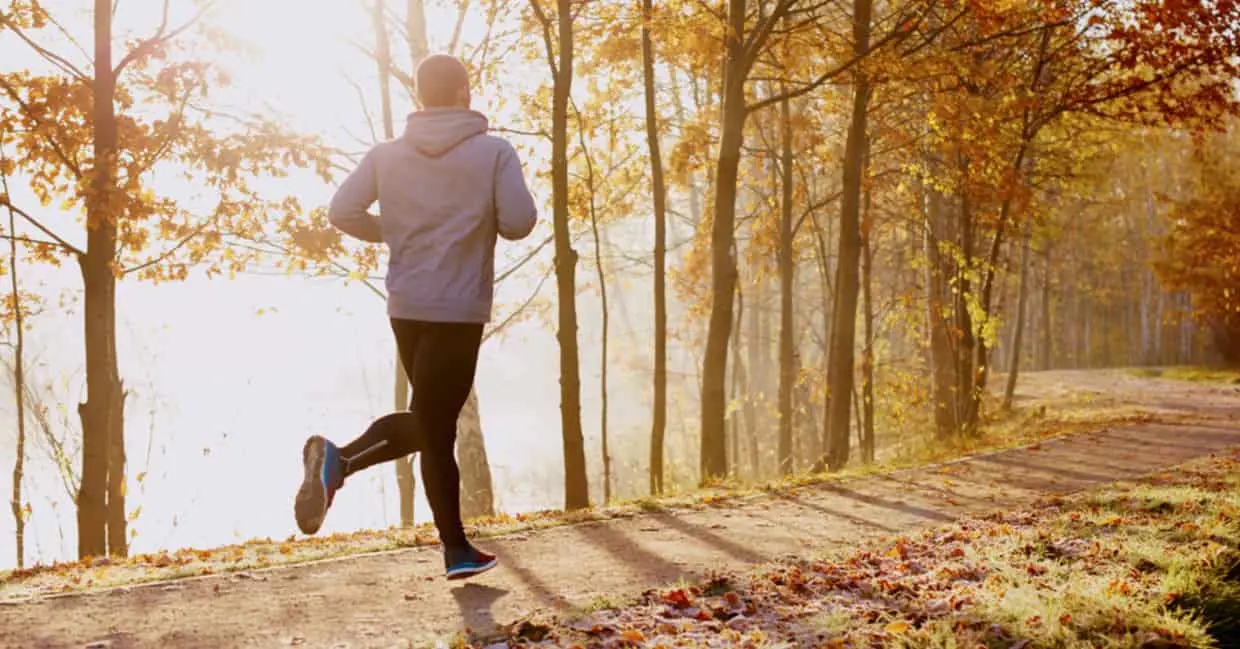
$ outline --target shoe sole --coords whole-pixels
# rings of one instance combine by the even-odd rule
[[[303,448],[304,478],[295,500],[295,515],[298,525],[302,532],[308,535],[316,533],[324,521],[327,494],[323,485],[321,476],[325,455],[325,439],[315,436],[307,440]]]
[[[465,579],[479,575],[492,569],[498,565],[498,558],[494,558],[483,564],[478,564],[447,571],[447,579],[451,581]]]

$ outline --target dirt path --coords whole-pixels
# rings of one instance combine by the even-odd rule
[[[200,649],[288,647],[371,649],[417,646],[466,627],[482,631],[536,609],[584,607],[600,596],[629,593],[700,574],[716,566],[741,567],[810,551],[844,547],[947,522],[964,514],[1029,503],[1042,494],[1074,491],[1145,474],[1240,444],[1240,390],[1235,386],[1202,386],[1127,377],[1119,373],[1049,373],[1031,378],[1027,388],[1039,393],[1060,384],[1096,391],[1099,403],[1135,402],[1181,418],[1179,422],[1141,424],[1047,442],[1037,447],[982,456],[944,466],[848,480],[703,511],[657,513],[631,519],[581,525],[479,542],[502,557],[501,568],[462,587],[442,580],[440,554],[435,549],[414,549],[238,575],[227,575],[0,605],[0,647],[47,649],[66,647]]]

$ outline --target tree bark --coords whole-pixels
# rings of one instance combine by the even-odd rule
[[[667,230],[665,181],[660,146],[658,118],[656,108],[656,90],[654,70],[654,55],[651,34],[653,15],[652,0],[642,0],[641,43],[645,108],[645,123],[651,170],[655,227],[654,256],[654,330],[653,405],[650,456],[650,495],[658,495],[664,493],[664,463],[667,405],[667,320],[666,281]]]
[[[25,372],[24,361],[24,308],[22,304],[18,278],[17,240],[16,235],[16,210],[10,205],[8,209],[9,219],[9,268],[12,304],[14,312],[14,358],[12,379],[15,399],[16,423],[15,457],[12,475],[10,508],[14,518],[16,567],[19,571],[24,568],[26,514],[23,505],[22,487],[26,454]],[[0,167],[0,192],[9,197],[10,192],[6,170]],[[0,164],[6,159],[0,149]]]
[[[747,369],[742,359],[740,335],[743,330],[744,304],[744,293],[740,283],[736,285],[736,304],[735,321],[733,325],[731,345],[732,362],[731,371],[731,403],[736,404],[743,400],[742,393],[749,393],[749,379]],[[741,476],[740,463],[740,443],[742,423],[743,418],[747,427],[750,422],[751,412],[746,405],[743,417],[734,411],[729,415],[729,426],[733,475]]]
[[[610,504],[612,497],[612,466],[609,446],[608,427],[608,350],[610,315],[608,300],[606,273],[602,257],[602,243],[594,198],[597,195],[593,167],[587,151],[584,152],[587,163],[587,181],[590,197],[590,222],[594,243],[594,258],[599,285],[601,317],[600,340],[600,433],[603,476],[603,504]],[[584,150],[584,137],[581,143]]]
[[[117,128],[114,103],[115,85],[112,57],[112,12],[109,0],[94,0],[93,158],[87,207],[87,252],[78,259],[84,285],[84,316],[87,398],[78,408],[82,426],[82,471],[77,504],[79,558],[114,554],[122,557],[126,552],[123,490],[117,487],[124,481],[123,394],[116,353],[116,277],[113,267],[117,253],[117,233],[112,195],[116,185]],[[120,509],[120,516],[111,515],[112,509]]]
[[[375,0],[371,16],[376,42],[375,58],[380,95],[381,121],[385,140],[394,139],[394,120],[392,111],[390,86],[392,62],[384,0]],[[416,484],[412,467],[412,455],[394,460],[394,467],[399,498],[400,526],[407,529],[415,524],[415,494]],[[411,407],[409,381],[397,350],[395,354],[395,369],[393,398],[395,410],[405,410]],[[411,0],[410,5],[420,4],[420,0]],[[409,29],[414,28],[414,23],[410,20]]]
[[[1052,369],[1053,359],[1052,314],[1051,289],[1052,267],[1052,254],[1051,247],[1048,242],[1044,251],[1043,280],[1041,288],[1041,335],[1042,341],[1039,365],[1041,370],[1046,371]]]
[[[737,265],[733,255],[737,185],[746,111],[744,85],[747,74],[746,55],[742,37],[745,32],[746,0],[728,0],[729,34],[727,39],[720,141],[714,183],[714,214],[711,233],[712,266],[712,297],[703,367],[700,414],[700,482],[707,483],[726,476],[728,463],[725,434],[727,348],[731,336],[733,300],[737,278]]]
[[[1014,330],[1006,383],[1002,407],[1006,411],[1011,411],[1016,388],[1023,345],[1023,335],[1026,317],[1026,307],[1029,289],[1029,273],[1031,262],[1031,248],[1032,226],[1027,220],[1022,244],[1020,277],[1018,291],[1016,320],[1014,326]]]
[[[937,436],[942,440],[951,437],[958,429],[954,395],[956,381],[952,339],[947,316],[949,301],[947,289],[948,262],[939,250],[939,241],[945,237],[947,224],[944,217],[943,198],[934,187],[924,189],[928,193],[924,202],[925,216],[925,239],[928,347],[931,370],[931,395]]]
[[[568,202],[568,112],[573,76],[574,49],[573,36],[573,8],[571,0],[556,0],[556,12],[558,55],[555,60],[552,112],[552,156],[553,220],[555,253],[554,264],[557,283],[558,305],[558,321],[557,336],[560,352],[561,380],[561,420],[564,458],[565,507],[568,511],[589,507],[589,491],[581,417],[579,349],[577,331],[575,272],[578,256],[572,246]],[[550,52],[552,43],[547,43]]]
[[[781,170],[781,206],[778,259],[780,283],[779,378],[778,398],[779,422],[778,454],[780,475],[789,475],[794,471],[793,454],[793,427],[794,421],[793,392],[797,378],[794,350],[794,321],[793,298],[795,275],[795,265],[793,241],[793,152],[790,101],[785,99],[780,104],[781,146],[780,166]],[[786,88],[781,88],[781,92],[786,92]]]
[[[875,317],[872,292],[873,266],[873,216],[871,208],[872,193],[867,189],[864,194],[862,229],[862,256],[861,260],[864,336],[860,424],[860,446],[863,462],[869,464],[875,462],[876,448],[874,413],[874,321]],[[867,142],[867,165],[869,147]]]
[[[841,470],[849,462],[851,398],[854,380],[855,336],[859,288],[859,265],[861,248],[860,229],[860,207],[864,166],[864,151],[867,129],[868,107],[871,90],[868,78],[858,73],[854,93],[851,121],[845,146],[839,248],[837,266],[836,299],[828,376],[829,391],[832,396],[828,409],[828,469]],[[862,56],[869,48],[872,0],[854,0],[854,53]]]
[[[476,391],[471,391],[458,419],[458,441],[456,450],[462,479],[461,501],[462,515],[464,519],[495,516],[493,485],[480,417],[479,403]]]

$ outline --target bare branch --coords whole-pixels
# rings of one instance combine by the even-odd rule
[[[538,245],[525,254],[522,258],[515,262],[509,267],[497,274],[494,283],[498,284],[502,282],[512,275],[518,270],[535,257],[553,241],[553,235],[549,235]]]
[[[505,329],[522,313],[531,305],[541,291],[547,280],[554,269],[554,265],[548,265],[538,283],[524,302],[517,307],[500,322],[486,331],[483,336],[482,341],[484,342],[491,337],[500,333]]]
[[[59,243],[51,241],[38,239],[14,234],[0,234],[0,239],[8,241],[16,241],[34,245],[52,246],[64,249]]]
[[[123,270],[121,275],[128,275],[135,272],[139,272],[162,263],[173,256],[176,252],[202,233],[211,225],[211,221],[205,221],[196,228],[189,234],[179,240],[172,246],[157,256],[146,261],[136,266]]]
[[[91,56],[81,44],[63,24],[57,20],[50,13],[46,15],[46,19],[58,29],[63,37],[77,49],[84,59],[90,60]]]
[[[552,75],[553,79],[558,79],[558,71],[553,50],[553,40],[551,30],[551,20],[543,10],[538,0],[529,0],[529,3],[533,10],[537,19],[542,26],[543,36],[548,64]]]
[[[168,13],[170,0],[164,0],[163,12],[160,25],[155,34],[151,37],[142,41],[134,48],[128,52],[124,56],[114,69],[112,74],[119,76],[125,68],[137,60],[150,54],[154,49],[171,41],[192,27],[217,4],[218,0],[206,0],[200,7],[198,12],[183,24],[169,31],[168,26]]]
[[[529,131],[507,127],[493,126],[489,128],[492,132],[534,137],[550,140],[551,136],[547,132],[542,130],[536,131]]]
[[[138,165],[138,177],[150,169],[171,149],[172,144],[180,130],[180,126],[185,114],[191,94],[199,87],[187,87],[181,100],[174,111],[169,116],[165,123],[173,127],[170,133],[151,154]]]
[[[360,85],[346,74],[342,75],[347,83],[354,89],[361,107],[363,115],[366,121],[371,138],[371,144],[376,143],[381,141],[378,135],[375,124],[365,98],[365,94]]]
[[[908,33],[898,28],[893,30],[877,42],[873,44],[864,52],[855,55],[843,63],[825,72],[811,82],[796,89],[774,95],[750,105],[746,106],[747,113],[754,113],[764,108],[786,100],[797,98],[814,90],[833,78],[848,71],[876,51],[890,43],[905,37]]]
[[[12,210],[17,214],[30,223],[37,229],[52,239],[52,243],[62,248],[67,252],[76,256],[84,256],[85,252],[74,246],[59,236],[49,228],[41,223],[27,212],[13,204],[10,197],[5,196],[3,201],[0,205]]]
[[[0,26],[6,27],[14,33],[44,59],[56,66],[70,76],[80,81],[89,81],[90,77],[72,63],[63,57],[45,48],[37,43],[31,38],[6,15],[0,13]]]
[[[458,46],[465,19],[467,16],[467,12],[470,6],[470,0],[461,0],[458,5],[458,11],[456,20],[452,31],[452,35],[448,46],[447,53],[454,56]]]

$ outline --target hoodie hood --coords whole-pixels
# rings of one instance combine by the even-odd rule
[[[446,153],[465,141],[488,130],[489,125],[486,116],[476,111],[458,108],[436,108],[413,112],[408,117],[403,139],[424,155],[431,157],[438,157]]]

